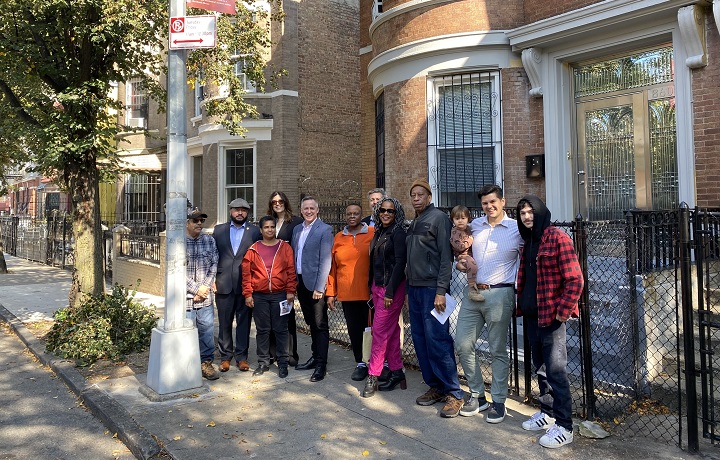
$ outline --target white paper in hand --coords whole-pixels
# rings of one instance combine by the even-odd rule
[[[453,296],[447,294],[445,295],[446,301],[446,307],[444,312],[440,313],[434,307],[431,311],[431,313],[442,325],[446,322],[456,307],[457,306],[457,302]]]
[[[293,307],[292,303],[289,304],[287,300],[284,300],[279,302],[280,312],[280,316],[288,315],[291,311]]]

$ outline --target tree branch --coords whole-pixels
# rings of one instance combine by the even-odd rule
[[[5,94],[9,103],[11,107],[18,109],[17,113],[24,121],[29,123],[35,126],[42,126],[39,122],[26,111],[21,102],[17,97],[10,86],[3,80],[0,79],[0,91]]]

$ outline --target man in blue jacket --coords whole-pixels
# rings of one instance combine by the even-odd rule
[[[314,382],[323,380],[326,373],[329,343],[328,306],[326,302],[325,293],[328,277],[331,267],[331,254],[334,238],[331,227],[318,218],[319,208],[317,200],[309,195],[302,199],[300,209],[304,220],[302,225],[297,225],[294,229],[291,243],[295,256],[295,264],[298,281],[297,297],[301,307],[305,321],[310,327],[312,342],[312,355],[306,363],[295,366],[297,370],[315,369],[309,381]]]
[[[408,300],[410,321],[413,341],[424,382],[431,387],[426,393],[416,399],[418,405],[428,406],[440,401],[446,401],[440,416],[451,418],[458,415],[463,403],[464,393],[460,388],[454,351],[453,339],[449,331],[449,320],[441,324],[431,313],[433,309],[444,313],[452,272],[453,253],[450,243],[451,224],[447,215],[433,206],[430,184],[422,179],[418,179],[411,186],[410,195],[416,216],[408,232],[407,242],[407,264]]]

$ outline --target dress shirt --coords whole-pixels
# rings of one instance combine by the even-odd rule
[[[299,236],[297,253],[296,260],[296,272],[298,275],[302,274],[301,266],[303,249],[308,235],[310,231],[312,226],[317,220],[317,218],[308,224],[303,220],[303,227]]]
[[[476,281],[479,284],[495,285],[500,284],[514,284],[518,270],[518,261],[523,242],[517,227],[517,221],[510,218],[505,214],[501,222],[492,227],[488,221],[486,216],[473,220],[470,225],[473,237],[472,254],[478,265],[478,270]]]
[[[230,240],[232,246],[233,254],[236,254],[241,243],[245,230],[245,225],[236,226],[235,224],[231,222],[230,229]]]

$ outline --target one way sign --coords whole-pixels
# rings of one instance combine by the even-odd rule
[[[171,50],[184,49],[207,48],[213,48],[216,44],[216,16],[212,15],[203,15],[201,16],[190,16],[170,18],[169,33],[170,40],[169,47]]]

